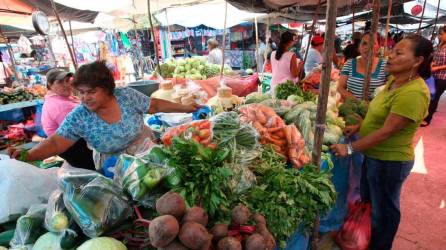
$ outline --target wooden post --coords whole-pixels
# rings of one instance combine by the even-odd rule
[[[151,28],[151,34],[154,42],[155,58],[156,64],[157,64],[155,69],[159,74],[160,72],[160,66],[158,52],[158,47],[155,35],[155,33],[152,20],[151,9],[150,4],[150,0],[147,0],[148,11],[148,15],[149,21]]]
[[[352,16],[352,34],[356,33],[355,32],[355,0],[351,0]]]
[[[379,18],[380,4],[380,0],[373,0],[373,14],[371,30],[367,49],[368,53],[366,62],[366,67],[364,80],[363,93],[363,100],[368,101],[369,99],[369,92],[371,76],[372,72],[373,56],[374,51],[373,50],[375,44],[375,40]]]
[[[69,26],[71,39],[71,43],[74,54],[75,54],[74,39],[72,29],[71,20],[69,20]]]
[[[261,70],[263,65],[260,65],[259,63],[260,59],[259,48],[259,39],[258,24],[257,17],[254,18],[255,23],[255,27],[256,43],[256,57],[257,72],[259,73]]]
[[[424,18],[425,9],[427,1],[428,0],[425,0],[423,6],[421,18],[419,24],[418,31],[417,29],[417,34],[420,34],[421,30],[421,26]]]
[[[319,170],[320,168],[321,156],[326,120],[327,107],[331,78],[332,62],[334,49],[334,45],[336,25],[337,9],[336,0],[328,0],[327,3],[325,37],[323,58],[320,91],[318,101],[318,105],[316,119],[316,125],[314,139],[314,144],[312,154],[312,161]],[[318,249],[319,233],[319,215],[316,219],[313,231],[312,249]]]
[[[54,2],[54,0],[50,0],[51,2],[52,8],[58,22],[60,27],[65,41],[70,54],[71,59],[74,67],[76,71],[78,68],[78,67],[74,52],[69,44],[64,27],[60,18]]]
[[[321,4],[321,0],[318,0],[318,4],[316,8],[315,12],[313,16],[312,25],[311,31],[309,35],[309,38],[307,46],[304,57],[304,65],[306,62],[307,58],[309,49],[311,44],[311,40],[314,33],[315,27],[317,20],[318,11]],[[299,77],[300,78],[302,78],[303,72],[305,72],[305,70],[304,69]]]
[[[221,81],[223,77],[223,73],[225,61],[225,53],[226,41],[226,37],[227,19],[227,10],[228,4],[226,0],[225,3],[225,10],[224,27],[223,34],[222,51],[222,59],[220,75],[220,81]]]
[[[438,0],[438,3],[436,13],[435,21],[433,31],[431,36],[431,40],[433,43],[435,33],[438,20],[439,11],[440,7],[441,0]]]
[[[386,24],[385,35],[384,51],[384,55],[385,57],[387,52],[388,36],[390,23],[390,19],[392,8],[392,0],[388,0],[388,8]]]

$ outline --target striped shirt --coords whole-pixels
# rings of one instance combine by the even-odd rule
[[[347,90],[351,92],[355,97],[359,99],[363,99],[363,93],[364,75],[357,72],[357,65],[358,61],[356,57],[347,61],[344,66],[341,72],[341,76],[342,75],[348,76],[347,85]],[[369,94],[369,98],[372,99],[375,89],[385,84],[387,79],[387,73],[383,70],[386,64],[385,60],[380,58],[377,65],[375,70],[372,74],[370,83]]]

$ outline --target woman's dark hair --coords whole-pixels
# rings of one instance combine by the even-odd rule
[[[287,46],[290,42],[294,40],[294,34],[290,32],[286,31],[287,32],[282,33],[281,38],[279,43],[278,48],[276,52],[275,57],[276,60],[280,60],[281,56],[286,52],[285,50]]]
[[[0,62],[3,62],[3,56],[2,58],[3,55],[1,51],[0,52]]]
[[[446,26],[443,26],[439,28],[439,35],[441,32],[446,33]]]
[[[381,37],[379,33],[375,33],[375,38],[377,42],[378,40],[378,45],[381,45]],[[363,33],[361,37],[361,42],[362,40],[365,36],[370,36],[372,32],[370,31],[366,31],[368,32]]]
[[[74,76],[74,80],[73,85],[75,88],[79,86],[87,86],[93,88],[99,87],[106,90],[108,94],[112,95],[114,91],[115,87],[115,83],[113,73],[106,65],[105,61],[98,61],[83,65],[77,70]]]
[[[432,73],[431,70],[431,65],[433,57],[432,55],[433,51],[433,47],[432,42],[420,35],[413,34],[408,36],[404,39],[407,39],[411,41],[413,46],[413,51],[415,56],[418,57],[422,56],[424,59],[422,63],[418,68],[418,74],[425,79],[430,77]]]

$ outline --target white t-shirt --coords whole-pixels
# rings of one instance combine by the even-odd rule
[[[305,72],[306,75],[310,74],[313,70],[313,69],[317,67],[321,64],[323,59],[321,53],[315,49],[314,48],[310,48],[308,52],[307,59],[304,66]]]
[[[8,66],[6,63],[2,62],[0,62],[0,84],[5,84],[5,78],[9,76],[5,70],[5,69],[9,67]]]
[[[221,65],[223,58],[222,50],[218,49],[220,48],[215,48],[210,51],[208,57],[208,61],[209,63]]]

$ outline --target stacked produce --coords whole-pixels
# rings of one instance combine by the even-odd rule
[[[340,116],[344,117],[346,126],[354,125],[359,124],[360,120],[364,119],[367,112],[367,103],[364,101],[358,101],[357,99],[349,98],[348,98],[341,104],[339,108],[339,112]]]
[[[169,101],[174,101],[174,97],[173,95],[175,92],[175,90],[172,82],[170,81],[165,81],[161,83],[160,84],[160,88],[151,95],[151,97],[152,97]]]
[[[275,96],[277,99],[281,99],[285,100],[289,98],[290,96],[294,96],[291,98],[301,97],[297,99],[292,101],[300,100],[296,102],[299,103],[306,101],[313,101],[317,98],[316,97],[313,93],[305,91],[291,81],[287,81],[287,82],[279,84],[276,88],[275,91]]]
[[[207,103],[207,105],[211,107],[214,111],[216,114],[220,113],[224,111],[229,111],[231,110],[242,103],[242,98],[232,94],[232,90],[231,88],[226,86],[222,86],[217,89],[217,95],[211,98]]]
[[[164,145],[171,146],[173,137],[181,136],[185,136],[203,145],[213,147],[211,143],[212,141],[211,129],[211,125],[210,121],[206,120],[201,120],[171,128],[164,133],[162,140]]]
[[[160,66],[161,76],[164,78],[177,78],[197,80],[201,80],[210,78],[219,75],[221,66],[215,64],[211,64],[207,62],[205,57],[195,57],[191,58],[174,60],[176,59],[170,59]],[[228,66],[224,66],[224,74],[229,74],[232,70]]]
[[[260,143],[265,144],[271,144],[276,152],[289,158],[290,160],[296,168],[300,168],[311,161],[309,157],[304,151],[305,147],[305,142],[298,130],[294,125],[286,125],[284,121],[276,114],[272,108],[259,104],[251,104],[241,107],[239,110],[242,115],[241,119],[243,122],[250,123],[257,129],[261,137]]]
[[[9,104],[25,101],[29,101],[42,98],[42,97],[37,90],[33,90],[24,88],[19,88],[15,89],[2,89],[0,92],[0,105]]]
[[[177,193],[173,192],[168,192],[161,197],[156,203],[156,209],[159,215],[151,221],[149,229],[150,241],[153,246],[159,249],[216,249],[220,250],[233,249],[245,249],[249,250],[262,249],[267,250],[274,249],[275,245],[275,240],[267,228],[265,218],[259,214],[252,215],[248,208],[242,205],[238,205],[231,211],[231,225],[220,223],[216,224],[209,230],[205,227],[209,226],[209,217],[205,210],[199,206],[194,206],[186,209],[186,204],[182,197]],[[256,225],[248,225],[250,219],[256,223]]]

